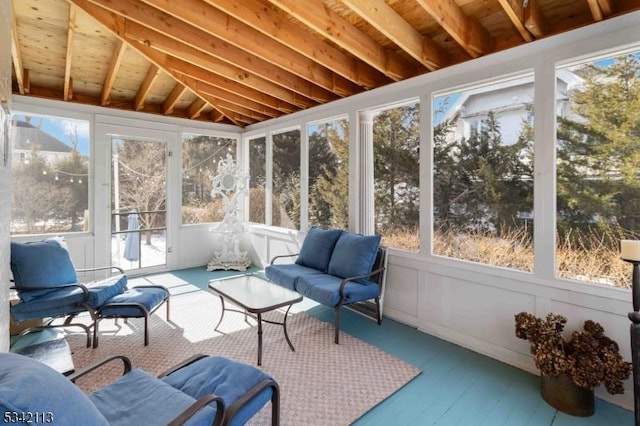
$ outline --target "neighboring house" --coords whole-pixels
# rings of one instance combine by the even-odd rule
[[[61,159],[72,154],[72,148],[28,121],[16,120],[12,123],[13,141],[12,160],[14,163],[19,162],[23,162],[28,159],[35,146],[39,152],[45,159],[49,165],[54,164]]]
[[[516,142],[521,132],[524,119],[532,125],[534,117],[533,112],[529,107],[534,102],[534,85],[533,76],[527,76],[466,90],[455,96],[455,101],[442,117],[443,121],[457,118],[457,126],[453,132],[457,138],[463,137],[467,138],[475,131],[480,131],[491,110],[493,112],[500,126],[502,139],[507,146]],[[562,69],[557,71],[556,100],[556,114],[560,116],[567,116],[570,112],[570,105],[567,93],[583,84],[583,79],[566,69]]]

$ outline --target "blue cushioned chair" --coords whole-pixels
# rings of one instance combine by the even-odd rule
[[[95,311],[113,297],[126,290],[127,278],[122,269],[114,266],[86,269],[75,269],[63,239],[53,238],[41,241],[21,243],[12,242],[10,263],[14,284],[11,288],[16,291],[19,299],[17,303],[11,305],[10,312],[16,322],[32,319],[50,318],[50,320],[35,328],[77,326],[83,328],[87,334],[87,348],[91,345],[90,326],[73,321],[78,314],[88,311],[94,323],[96,319]],[[76,272],[93,272],[96,271],[114,271],[118,273],[89,283],[79,283]],[[55,318],[66,318],[62,324],[52,324]],[[34,328],[23,331],[28,333]]]
[[[244,424],[271,399],[272,405],[272,423],[277,426],[279,419],[279,392],[277,383],[258,368],[220,357],[195,356],[170,369],[157,378],[139,369],[131,369],[131,362],[125,356],[114,356],[66,377],[41,362],[18,354],[0,353],[0,409],[11,423],[48,423],[70,425],[197,425]],[[124,373],[120,378],[87,396],[74,384],[76,380],[113,361],[123,363]],[[22,418],[25,415],[39,417]]]

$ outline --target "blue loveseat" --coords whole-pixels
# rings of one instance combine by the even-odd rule
[[[334,326],[335,332],[335,343],[339,344],[339,329],[340,309],[346,305],[372,317],[381,324],[380,300],[383,290],[384,275],[386,259],[386,249],[380,245],[381,236],[377,235],[363,235],[336,229],[325,230],[312,226],[305,238],[299,253],[274,257],[265,269],[265,275],[272,282],[297,292],[323,305],[334,308],[335,312]],[[282,264],[277,261],[289,257],[297,257],[294,263]]]

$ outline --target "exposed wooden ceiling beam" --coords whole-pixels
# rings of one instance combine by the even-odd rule
[[[12,6],[11,9],[11,27],[12,35],[11,46],[12,58],[17,81],[18,85],[19,92],[22,96],[29,91],[25,91],[24,78],[25,71],[23,65],[22,56],[19,43],[19,38],[17,20]]]
[[[375,41],[349,22],[336,12],[319,1],[279,0],[268,0],[273,4],[339,46],[395,81],[399,81],[423,73],[425,68],[409,60],[397,53],[381,46]]]
[[[521,0],[498,0],[501,6],[505,12],[508,17],[516,28],[522,37],[526,42],[530,42],[534,39],[532,35],[526,28],[524,24],[524,9],[523,4]]]
[[[550,32],[549,31],[548,24],[545,19],[539,7],[537,0],[527,0],[527,4],[524,10],[524,17],[525,27],[537,38],[541,38]]]
[[[189,118],[193,119],[199,116],[204,108],[206,107],[207,103],[202,99],[198,97],[191,103],[187,109],[187,114]]]
[[[233,47],[229,50],[222,46],[225,42],[217,41],[203,32],[196,37],[189,37],[186,28],[181,28],[180,23],[172,23],[168,30],[173,36],[168,36],[142,24],[126,19],[125,24],[125,33],[127,37],[170,55],[174,57],[178,57],[185,61],[223,75],[228,78],[237,78],[243,75],[242,80],[252,79],[254,76],[322,103],[338,99],[338,95],[259,59],[253,58]],[[183,34],[182,39],[178,38],[179,34]]]
[[[600,21],[612,14],[613,8],[612,0],[587,0],[594,21]]]
[[[123,30],[125,22],[124,18],[91,3],[87,0],[69,0],[86,12],[115,35],[123,42],[132,47],[154,64],[164,71],[171,75],[174,74],[163,64],[165,57],[160,57],[160,64],[158,58],[150,58],[148,52],[152,50],[148,46],[145,53],[142,45],[132,40],[127,40],[123,34]],[[237,125],[240,125],[237,115],[223,110],[216,106],[214,101],[210,101],[208,96],[200,94],[192,89],[203,101],[210,103],[214,108],[218,109],[232,122]]]
[[[614,0],[598,0],[598,3],[605,17],[609,17],[613,13],[615,9],[615,5]]]
[[[187,88],[181,83],[176,83],[170,94],[166,98],[163,103],[163,114],[168,115],[172,113],[175,106],[179,101],[182,96],[187,92]]]
[[[285,84],[292,79],[292,74],[313,84],[344,97],[361,92],[362,87],[329,69],[267,37],[260,32],[228,16],[219,10],[199,0],[183,0],[179,2],[163,0],[143,0],[155,9],[182,21],[171,20],[165,15],[157,15],[154,19],[155,23],[150,22],[149,17],[151,12],[138,3],[137,7],[143,11],[138,22],[166,35],[186,43],[220,59],[237,65],[252,73],[256,73],[276,83]],[[132,19],[137,20],[136,16],[131,15]]]
[[[67,42],[65,64],[64,80],[63,99],[67,101],[72,98],[71,70],[73,51],[73,41],[76,24],[76,7],[72,4],[70,4],[67,34]]]
[[[450,61],[441,47],[429,38],[424,36],[417,31],[406,21],[382,0],[342,0],[347,6],[416,60],[431,70],[437,70]]]
[[[160,73],[158,66],[151,64],[148,70],[144,80],[136,94],[134,105],[134,109],[138,111],[142,110],[144,107],[145,100],[154,83],[158,77]]]
[[[122,40],[118,39],[114,48],[111,59],[103,86],[101,96],[101,106],[107,106],[110,102],[111,92],[127,46]]]
[[[475,19],[466,15],[462,9],[458,6],[454,0],[417,0],[418,4],[431,15],[446,32],[451,35],[454,39],[471,57],[476,58],[491,53],[494,49],[495,41],[486,29]]]
[[[276,41],[321,65],[333,71],[337,74],[367,89],[387,84],[389,80],[382,74],[368,66],[363,67],[361,62],[351,56],[313,36],[308,32],[291,22],[283,18],[273,9],[256,0],[204,0],[209,4]],[[243,33],[239,33],[236,37],[244,37]]]

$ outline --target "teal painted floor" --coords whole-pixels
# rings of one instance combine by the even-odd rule
[[[551,425],[556,426],[592,426],[633,425],[633,413],[596,398],[595,415],[585,418],[575,417],[556,411],[541,398],[538,377],[490,358],[421,332],[392,320],[384,319],[381,325],[350,311],[345,311],[341,316],[341,330],[354,336],[422,369],[423,373],[355,422],[355,426],[373,425],[390,426],[430,425],[447,426],[499,426]],[[171,275],[204,289],[209,280],[233,274],[222,272],[206,272],[203,267],[172,271]],[[333,322],[333,310],[317,305],[306,312],[324,321]]]

